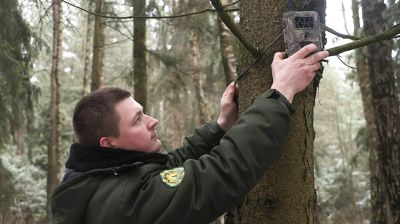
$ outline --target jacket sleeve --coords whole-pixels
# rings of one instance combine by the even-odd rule
[[[237,124],[228,131],[221,140],[219,145],[215,146],[210,153],[202,156],[198,159],[190,159],[185,161],[179,169],[184,170],[184,175],[180,183],[176,186],[167,185],[159,170],[155,171],[142,187],[140,193],[131,197],[135,202],[132,209],[140,214],[138,223],[209,223],[224,212],[229,209],[250,191],[250,190],[263,175],[266,169],[277,156],[280,147],[288,135],[290,123],[290,114],[288,109],[282,101],[272,98],[268,98],[264,95],[256,98],[251,107],[242,115]]]
[[[182,147],[178,148],[173,152],[169,153],[169,166],[178,166],[182,165],[185,160],[190,159],[197,159],[204,154],[209,153],[214,146],[218,145],[222,137],[226,132],[218,125],[216,121],[214,121],[200,127],[200,128],[195,129],[194,134],[185,138]]]

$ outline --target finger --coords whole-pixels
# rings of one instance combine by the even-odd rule
[[[319,62],[316,63],[311,66],[313,66],[313,70],[315,71],[319,70],[321,66]]]
[[[282,60],[286,57],[286,53],[284,52],[276,52],[274,55],[273,61],[278,61]]]
[[[229,90],[233,84],[235,82],[231,82],[226,88],[223,94],[223,95],[227,95],[229,91]]]
[[[317,46],[314,44],[309,44],[305,46],[291,56],[290,58],[297,59],[302,59],[309,55],[317,50]]]
[[[318,52],[314,54],[313,54],[305,59],[307,64],[314,64],[329,56],[329,52],[327,51],[322,51]]]

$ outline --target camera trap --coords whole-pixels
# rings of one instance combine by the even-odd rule
[[[284,39],[285,43],[286,51],[289,56],[293,54],[299,50],[304,46],[308,44],[314,43],[318,48],[318,50],[323,50],[323,45],[321,39],[321,34],[319,17],[317,12],[313,11],[289,11],[284,14],[283,21],[284,31]]]

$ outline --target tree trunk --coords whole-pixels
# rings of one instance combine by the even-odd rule
[[[375,119],[373,111],[373,106],[371,88],[370,89],[371,83],[368,76],[368,68],[366,56],[367,46],[362,48],[355,49],[356,74],[360,89],[363,105],[363,109],[366,122],[367,136],[367,140],[366,144],[367,148],[370,153],[369,163],[370,171],[371,200],[371,220],[377,220],[385,215],[384,206],[385,202],[384,197],[380,197],[379,195],[383,195],[382,181],[380,180],[382,176],[380,169],[377,162],[377,142],[378,136],[375,124]],[[364,36],[360,26],[359,9],[360,4],[358,0],[352,0],[352,8],[354,31],[354,35],[359,36]],[[380,223],[376,221],[372,223]]]
[[[10,131],[12,135],[12,142],[15,147],[15,154],[17,155],[21,155],[23,152],[22,144],[21,133],[21,127],[16,127],[14,124],[14,122],[10,122]]]
[[[391,53],[393,46],[392,40],[386,40],[368,46],[366,55],[368,66],[367,74],[370,81],[370,89],[372,98],[374,119],[377,133],[377,148],[372,148],[370,159],[372,166],[371,174],[382,175],[382,176],[371,175],[371,181],[372,223],[400,223],[400,140],[400,135],[399,131],[400,125],[400,106],[395,85],[394,70],[393,72]],[[362,0],[362,10],[365,35],[372,35],[388,28],[383,16],[386,6],[383,1],[373,0]]]
[[[59,159],[61,140],[61,131],[60,108],[60,82],[59,78],[60,70],[60,60],[62,48],[61,39],[62,32],[61,23],[62,10],[61,5],[61,0],[53,0],[52,6],[53,10],[53,33],[52,56],[52,62],[50,82],[51,82],[51,91],[50,114],[51,123],[50,127],[51,137],[50,144],[48,148],[47,177],[47,220],[50,222],[51,218],[50,197],[59,183],[58,173],[59,169]]]
[[[232,41],[233,36],[229,30],[222,21],[221,19],[218,19],[219,33],[220,44],[221,58],[224,70],[225,79],[226,85],[229,85],[229,83],[235,80],[237,76],[235,59],[234,48],[232,44],[233,40]],[[222,5],[226,5],[232,2],[230,1],[232,0],[221,0]]]
[[[311,85],[292,101],[296,111],[292,118],[292,129],[279,157],[268,170],[265,175],[256,186],[234,211],[233,218],[228,216],[228,224],[232,220],[236,223],[270,223],[274,224],[281,223],[316,223],[316,195],[314,187],[313,143],[315,134],[313,126],[313,110],[315,102],[315,90]],[[283,14],[288,8],[286,1],[272,0],[268,1],[249,0],[241,2],[241,29],[246,38],[251,41],[253,45],[262,49],[278,35],[282,32],[282,20]],[[274,51],[285,51],[282,39],[274,45],[264,59],[262,64],[255,65],[240,81],[239,107],[242,112],[250,105],[254,97],[260,94],[272,85],[271,67]],[[321,22],[325,22],[325,13],[326,5],[324,0],[311,0],[307,1],[294,1],[294,10],[314,10],[319,12]],[[240,47],[239,71],[252,62],[253,58],[249,52]]]
[[[143,106],[143,110],[146,111],[147,107],[147,74],[146,51],[146,19],[134,19],[134,34],[133,60],[134,64],[133,68],[134,84],[134,96],[135,100]],[[145,0],[133,0],[134,16],[145,16]]]
[[[102,85],[103,75],[103,71],[104,49],[105,39],[104,30],[103,17],[95,16],[94,30],[93,51],[92,71],[91,80],[91,91],[94,91],[100,89]],[[101,14],[105,12],[105,4],[104,0],[96,0],[96,13]]]
[[[90,52],[90,45],[92,34],[92,16],[91,14],[87,14],[86,27],[86,37],[84,43],[84,67],[83,76],[82,93],[82,97],[88,94],[89,92],[89,84],[88,80],[89,74]],[[88,3],[88,10],[92,11],[91,10],[93,5],[94,0],[89,0]]]
[[[205,124],[208,120],[207,109],[206,104],[204,98],[202,83],[201,74],[202,69],[199,61],[200,53],[199,45],[198,40],[197,33],[192,29],[190,32],[190,41],[192,60],[192,77],[194,88],[194,92],[197,105],[198,117],[198,121],[197,125]]]

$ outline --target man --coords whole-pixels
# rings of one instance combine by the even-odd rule
[[[193,135],[185,139],[183,146],[170,154],[159,154],[161,144],[157,137],[156,130],[157,120],[143,113],[142,108],[126,91],[116,88],[106,88],[92,93],[82,99],[76,106],[73,119],[74,130],[79,141],[71,146],[70,156],[66,164],[67,169],[63,182],[55,192],[52,198],[52,208],[55,223],[139,223],[147,224],[160,223],[209,223],[231,207],[247,193],[263,175],[267,167],[276,156],[289,131],[291,102],[296,94],[304,89],[312,80],[320,66],[320,61],[329,55],[326,51],[315,53],[316,45],[308,45],[289,58],[284,59],[284,53],[276,53],[272,64],[273,82],[271,89],[255,99],[252,106],[238,119],[238,111],[233,99],[238,89],[232,84],[228,86],[221,99],[221,112],[218,120],[195,130]]]

